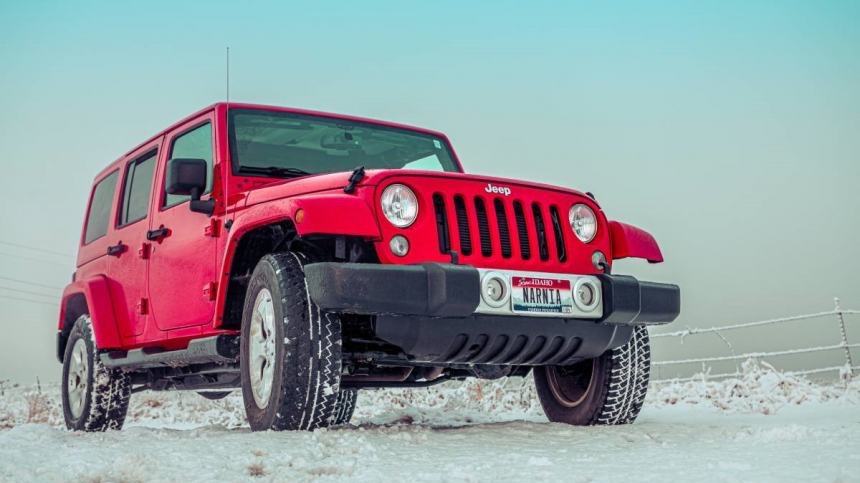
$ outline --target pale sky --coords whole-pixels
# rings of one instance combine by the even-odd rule
[[[552,183],[594,192],[609,217],[647,228],[660,241],[667,263],[652,266],[635,261],[619,263],[614,271],[682,285],[682,316],[670,329],[716,325],[831,309],[833,296],[841,296],[843,306],[860,309],[860,3],[847,1],[554,3],[548,2],[473,4],[452,1],[402,5],[398,2],[291,5],[281,2],[149,2],[135,6],[117,2],[0,2],[0,328],[0,379],[57,381],[61,370],[54,355],[58,295],[70,277],[90,180],[102,167],[170,123],[225,96],[224,49],[231,46],[231,99],[325,110],[411,123],[447,132],[468,171]],[[828,322],[738,335],[734,349],[761,350],[837,342],[834,323]],[[725,353],[723,343],[716,340],[654,350],[657,358]],[[839,363],[838,353],[811,362]],[[847,327],[860,335],[860,324]]]

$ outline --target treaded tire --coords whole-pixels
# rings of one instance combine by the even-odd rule
[[[304,256],[295,253],[288,252],[265,255],[258,263],[250,279],[243,312],[240,357],[243,399],[249,424],[252,430],[311,430],[329,426],[334,415],[339,391],[341,371],[341,325],[337,315],[324,312],[310,299],[303,272]],[[252,389],[250,355],[250,339],[251,321],[257,296],[265,287],[270,293],[273,304],[275,341],[271,388],[265,408],[258,405]]]
[[[97,351],[90,315],[82,315],[75,323],[70,333],[64,354],[61,386],[63,415],[68,429],[77,431],[98,432],[110,429],[121,429],[127,414],[131,392],[131,383],[129,375],[117,369],[109,369],[102,364]],[[75,418],[70,403],[70,370],[74,349],[79,339],[84,343],[86,362],[86,384],[84,389],[82,406],[79,415]]]
[[[564,368],[553,366],[536,368],[534,374],[536,388],[541,404],[548,419],[553,422],[561,422],[574,425],[607,425],[628,424],[635,421],[644,403],[650,376],[650,344],[646,326],[636,326],[628,343],[597,358]]]
[[[333,425],[343,425],[349,423],[355,410],[358,390],[352,389],[340,389],[336,403],[336,408],[331,423]]]

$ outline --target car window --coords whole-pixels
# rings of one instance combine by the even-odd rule
[[[446,140],[433,134],[366,122],[271,111],[231,109],[228,115],[228,134],[233,172],[240,175],[286,178],[314,174],[352,171],[359,165],[368,169],[418,169],[453,172],[461,171]]]
[[[180,158],[185,158],[204,159],[207,163],[207,183],[205,192],[202,194],[210,193],[213,180],[212,160],[213,158],[212,149],[212,128],[209,122],[175,138],[172,144],[169,159]],[[164,207],[169,207],[181,203],[190,199],[190,196],[166,194],[163,204]]]
[[[88,212],[85,231],[84,244],[88,244],[97,239],[106,235],[109,222],[110,213],[118,176],[118,170],[114,172],[102,179],[96,186],[94,190]]]
[[[443,164],[439,159],[437,155],[433,154],[432,155],[407,163],[403,167],[403,169],[438,171],[445,171]]]
[[[120,213],[120,225],[126,225],[143,219],[147,216],[154,170],[157,156],[157,152],[152,152],[128,164],[123,195],[122,208]]]

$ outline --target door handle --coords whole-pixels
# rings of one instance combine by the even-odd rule
[[[170,235],[170,230],[162,225],[157,229],[147,231],[146,238],[150,241],[159,241],[166,237]]]
[[[108,246],[107,249],[107,255],[119,257],[122,253],[126,251],[128,245],[124,245],[120,240],[116,245]]]

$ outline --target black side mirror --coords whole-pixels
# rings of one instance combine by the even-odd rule
[[[204,200],[200,199],[206,188],[208,167],[206,161],[202,159],[184,158],[175,158],[168,161],[166,181],[166,192],[172,195],[191,196],[190,207],[191,211],[211,215],[214,210],[214,200]]]

